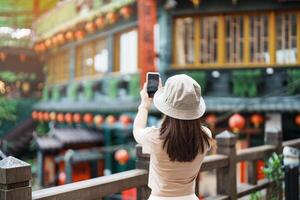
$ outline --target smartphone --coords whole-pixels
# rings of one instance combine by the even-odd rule
[[[160,77],[159,73],[155,72],[148,72],[147,75],[147,92],[149,97],[152,98],[153,98],[153,97],[155,93],[158,89],[159,83],[159,77]]]

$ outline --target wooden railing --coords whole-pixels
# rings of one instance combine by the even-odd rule
[[[96,200],[101,199],[106,196],[114,194],[130,188],[137,188],[137,200],[147,200],[151,191],[147,186],[149,161],[149,155],[142,154],[141,146],[137,146],[137,160],[136,165],[137,169],[111,175],[59,186],[35,191],[31,193],[30,180],[31,176],[30,169],[30,165],[23,162],[12,157],[8,157],[4,160],[0,161],[0,199],[9,200],[14,200],[18,199],[27,200]],[[280,133],[271,133],[266,135],[266,145],[236,151],[235,145],[238,137],[234,134],[226,131],[216,136],[217,146],[217,155],[206,156],[202,164],[201,172],[206,171],[216,170],[217,174],[217,196],[206,198],[212,200],[222,200],[229,199],[234,200],[260,190],[267,189],[267,192],[278,192],[279,196],[282,191],[270,191],[270,187],[273,183],[266,179],[257,181],[257,161],[268,157],[274,152],[281,152],[284,146],[290,146],[300,148],[300,139],[291,140],[282,143],[282,138]],[[236,164],[242,161],[248,161],[248,179],[247,184],[237,186]]]

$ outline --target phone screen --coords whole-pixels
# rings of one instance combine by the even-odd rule
[[[147,92],[149,97],[152,98],[157,90],[158,90],[159,80],[159,74],[155,73],[148,73],[147,76],[148,83],[147,84]]]

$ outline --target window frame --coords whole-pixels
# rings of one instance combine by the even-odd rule
[[[109,51],[109,35],[105,35],[105,36],[98,37],[95,39],[79,44],[75,46],[75,63],[74,76],[75,80],[80,81],[88,80],[92,80],[100,78],[104,76],[104,74],[109,73],[110,71],[110,66],[108,66],[108,69],[107,72],[98,72],[95,68],[95,57],[97,53],[97,48],[96,50],[97,45],[100,41],[104,41],[106,43],[108,51]],[[82,50],[82,47],[88,46],[86,45],[90,45],[92,49],[92,53],[91,57],[93,60],[93,66],[92,73],[87,74],[83,74],[82,72],[83,70],[81,65],[82,61],[80,57],[80,54]],[[109,65],[109,61],[110,57],[108,54],[108,65]]]
[[[270,67],[268,66],[276,67],[278,66],[283,67],[298,66],[300,63],[300,10],[287,10],[283,11],[274,11],[258,12],[236,13],[229,13],[223,14],[213,13],[205,15],[201,14],[193,15],[182,15],[173,17],[172,28],[173,35],[172,38],[173,45],[172,58],[171,68],[178,69],[201,68],[205,69],[214,68],[223,68],[246,67]],[[193,17],[194,21],[195,40],[194,43],[195,58],[198,58],[200,53],[200,39],[201,35],[200,26],[200,17],[208,17],[211,16],[218,16],[218,27],[217,42],[218,40],[217,56],[218,58],[216,63],[200,63],[200,59],[195,59],[193,64],[178,64],[176,60],[176,39],[175,34],[176,28],[175,24],[177,19],[187,17]],[[297,48],[297,63],[282,64],[276,63],[276,48],[277,50],[276,41],[276,19],[277,15],[285,13],[296,13],[297,19],[297,42],[296,40]],[[257,16],[260,15],[264,15],[268,16],[268,37],[267,42],[270,59],[269,63],[251,62],[250,49],[250,16]],[[225,39],[226,35],[225,18],[227,16],[243,16],[243,36],[244,40],[243,49],[243,57],[241,63],[227,63],[226,58],[226,43]]]
[[[47,83],[50,84],[59,84],[67,82],[70,78],[70,51],[68,50],[62,50],[50,56],[50,57],[51,58],[46,61],[47,65],[47,77],[51,77],[47,79]]]
[[[128,33],[132,31],[136,31],[137,33],[137,59],[137,72],[135,73],[139,73],[140,69],[139,62],[139,34],[138,27],[130,27],[132,28],[128,28],[116,33],[115,32],[114,39],[114,51],[113,49],[114,53],[113,58],[114,63],[112,67],[112,73],[115,74],[121,74],[121,61],[120,54],[121,36],[123,34]]]

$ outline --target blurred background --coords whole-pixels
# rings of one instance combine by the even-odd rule
[[[0,138],[1,150],[4,154],[15,156],[32,164],[32,171],[34,178],[33,188],[49,187],[119,172],[135,168],[135,144],[132,134],[132,124],[139,102],[139,91],[148,71],[159,71],[163,80],[175,74],[184,73],[194,78],[201,86],[208,110],[202,121],[215,134],[225,130],[233,131],[240,138],[236,146],[240,149],[263,144],[265,128],[268,124],[278,131],[283,132],[283,141],[300,137],[300,0],[113,0],[0,0]],[[210,184],[216,180],[209,174],[204,174],[201,189],[202,195],[211,194]],[[238,166],[239,173],[238,182],[243,183],[247,178],[247,165],[243,161]],[[148,122],[149,126],[158,124],[162,115],[153,107]],[[262,171],[265,162],[261,161],[257,167],[259,178],[264,178]],[[134,196],[135,190],[129,190],[122,193],[123,196]]]

